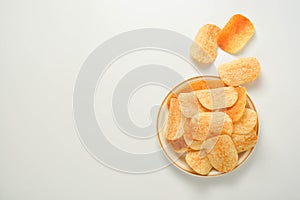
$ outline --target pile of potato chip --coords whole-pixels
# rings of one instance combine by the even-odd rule
[[[250,108],[247,102],[247,89],[241,85],[254,81],[258,76],[260,72],[260,64],[256,58],[250,57],[248,58],[242,58],[219,66],[218,69],[220,80],[200,80],[188,83],[187,86],[176,93],[170,94],[167,101],[168,111],[168,120],[166,126],[165,138],[176,153],[183,155],[188,166],[196,173],[202,175],[207,175],[213,168],[221,173],[225,173],[231,171],[238,165],[239,153],[251,150],[256,144],[258,139],[257,132],[257,128],[258,120],[256,111]],[[195,39],[196,43],[192,47],[191,54],[194,59],[207,63],[214,61],[218,45],[224,50],[230,53],[235,53],[241,49],[251,37],[254,32],[254,28],[251,22],[246,18],[240,15],[235,15],[230,20],[225,27],[221,30],[215,25],[207,25],[201,28]]]

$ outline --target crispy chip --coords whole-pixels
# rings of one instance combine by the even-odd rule
[[[227,108],[226,113],[227,114],[229,115],[233,122],[237,122],[242,116],[245,110],[247,94],[247,91],[245,87],[239,87],[235,88],[238,93],[238,98],[237,102],[232,106],[233,107]]]
[[[200,157],[200,152],[198,151],[191,151],[187,153],[185,159],[187,164],[196,172],[201,175],[207,175],[210,171],[212,168],[212,167],[207,157]]]
[[[174,98],[172,98],[170,102],[170,106],[168,119],[167,126],[166,139],[169,140],[175,140],[181,137],[184,132],[183,128],[184,122],[180,109],[178,99]]]
[[[205,111],[200,105],[197,98],[194,93],[180,93],[178,96],[178,100],[180,105],[181,111],[184,116],[188,118],[190,118],[192,117],[199,112],[203,112]]]
[[[224,134],[231,135],[232,133],[233,127],[231,118],[225,113],[223,112],[204,112],[196,115],[191,119],[191,129],[193,138],[196,140],[204,141],[206,139],[217,135]]]
[[[260,65],[257,59],[253,58],[249,57],[251,58],[243,58],[221,65],[218,69],[218,70],[220,77],[225,84],[228,85],[234,86],[238,86],[242,84],[248,83],[255,80],[258,76],[260,72]]]
[[[215,25],[209,24],[208,24],[204,26],[198,31],[193,44],[190,50],[190,51],[192,58],[199,62],[204,63],[212,63],[215,59],[217,55],[217,50],[218,46],[217,41],[220,30],[220,28]]]
[[[249,150],[255,146],[257,142],[258,138],[258,137],[255,130],[253,130],[249,132],[251,133],[239,135],[240,134],[233,134],[232,137],[233,142],[238,152],[238,153],[243,152]]]
[[[232,16],[231,18],[225,26],[220,32],[218,39],[218,44],[221,49],[228,53],[234,54],[241,50],[246,44],[253,35],[254,35],[255,29],[251,21],[244,16],[243,16],[239,14]]]
[[[238,98],[238,94],[236,90],[232,87],[221,87],[223,88],[218,88],[206,90],[203,90],[195,91],[195,93],[200,103],[206,108],[210,110],[213,110],[220,109],[233,106],[236,102]]]
[[[232,170],[237,166],[238,158],[238,154],[233,142],[230,136],[226,135],[217,136],[217,139],[217,140],[215,144],[211,151],[207,154],[207,158],[208,158],[212,166],[217,170],[221,172],[228,172]],[[216,140],[215,138],[208,139],[214,141]]]
[[[170,144],[174,151],[178,153],[182,153],[186,151],[188,149],[188,145],[187,145],[183,136],[179,137],[181,138],[171,141],[170,140]]]
[[[246,108],[244,113],[240,120],[234,123],[233,126],[233,134],[247,134],[252,130],[253,130],[257,123],[257,115],[255,111],[248,108]]]

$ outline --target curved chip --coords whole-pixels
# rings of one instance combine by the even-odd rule
[[[222,134],[226,134],[230,135],[232,134],[233,126],[231,118],[225,113],[223,112],[204,112],[196,115],[191,119],[191,126],[192,134],[194,139],[197,140],[203,141],[208,138],[211,137]]]
[[[226,85],[237,86],[254,81],[258,76],[260,72],[260,65],[259,61],[255,58],[249,57],[251,58],[243,58],[227,63],[224,64],[220,66],[219,65],[218,72],[222,80]]]
[[[181,93],[178,95],[178,99],[182,114],[186,117],[189,118],[193,117],[193,116],[199,112],[203,112],[206,111],[201,108],[203,107],[200,107],[198,100],[194,93]]]
[[[221,172],[228,172],[232,170],[237,166],[238,160],[238,153],[230,136],[226,135],[220,135],[222,136],[217,136],[217,140],[215,144],[211,151],[207,154],[207,158],[208,158],[212,166],[217,170]],[[216,140],[215,138],[212,138],[208,140]]]
[[[233,134],[247,134],[252,130],[253,130],[257,123],[257,114],[254,110],[247,108],[246,108],[243,115],[240,120],[234,123],[233,126]]]
[[[229,115],[233,122],[236,122],[242,117],[245,110],[247,94],[247,91],[245,87],[239,87],[235,88],[238,93],[238,98],[237,102],[232,106],[233,107],[227,108],[226,113],[227,114]]]
[[[184,119],[182,116],[181,111],[179,105],[178,99],[176,98],[172,98],[170,101],[170,105],[168,118],[166,135],[166,139],[169,140],[175,140],[181,137],[184,132],[183,128],[184,124]]]
[[[236,102],[238,98],[238,94],[234,87],[221,87],[223,88],[218,88],[206,90],[195,91],[195,93],[200,103],[206,108],[210,110],[213,110],[225,108],[233,106]]]
[[[217,50],[218,46],[217,41],[220,30],[221,29],[217,26],[212,24],[208,24],[204,26],[198,31],[198,32],[194,40],[194,42],[190,50],[191,57],[197,61],[201,63],[212,63],[215,59],[217,55]]]
[[[244,16],[240,15],[241,14],[237,14],[233,16],[232,16],[228,22],[220,32],[218,39],[218,44],[221,49],[228,53],[234,54],[241,50],[246,44],[250,38],[254,35],[255,30],[254,26],[250,20]]]
[[[207,157],[200,157],[200,151],[191,151],[187,153],[185,159],[187,164],[197,173],[201,175],[207,175],[210,171],[212,169],[212,165],[210,163]]]
[[[243,152],[249,150],[255,146],[257,142],[258,138],[258,137],[255,130],[252,130],[250,133],[241,135],[235,134],[232,135],[232,139],[234,144],[236,148],[238,153]]]

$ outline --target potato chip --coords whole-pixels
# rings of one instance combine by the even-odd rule
[[[217,136],[217,139],[213,138],[207,140],[211,140],[215,141],[216,139],[216,142],[214,146],[211,151],[207,154],[207,158],[208,158],[212,166],[217,170],[221,172],[228,172],[232,170],[237,166],[238,160],[238,154],[233,142],[230,136],[226,135],[220,135],[222,136]]]
[[[207,175],[210,171],[212,168],[212,167],[207,157],[200,157],[200,152],[198,151],[189,151],[191,152],[187,152],[185,159],[187,164],[197,173],[201,175]]]
[[[237,122],[242,116],[245,110],[247,94],[247,91],[245,87],[239,87],[235,88],[238,93],[238,98],[237,102],[232,106],[233,107],[227,108],[226,113],[227,114],[229,115],[233,122]]]
[[[203,141],[208,138],[211,137],[222,134],[226,134],[231,135],[233,128],[232,121],[231,119],[226,113],[222,112],[205,112],[195,115],[191,120],[191,131],[194,139],[197,140]]]
[[[252,130],[253,130],[257,123],[257,115],[255,111],[251,109],[247,108],[246,108],[243,115],[240,120],[234,123],[233,126],[233,134],[247,134]]]
[[[255,130],[253,130],[249,132],[251,133],[239,135],[240,134],[233,134],[232,137],[233,142],[236,148],[238,153],[243,152],[249,150],[255,146],[257,142],[258,138],[258,137]]]
[[[193,116],[199,112],[203,112],[206,110],[202,110],[200,106],[197,98],[194,93],[181,93],[178,95],[178,99],[182,114],[186,117],[189,118],[193,117]]]
[[[215,59],[217,55],[217,50],[218,46],[217,41],[220,30],[220,28],[215,25],[210,24],[206,24],[208,25],[203,26],[198,32],[194,40],[194,42],[192,46],[190,51],[191,55],[192,58],[201,63],[212,63]]]
[[[260,64],[256,58],[250,58],[242,58],[219,66],[218,71],[221,79],[226,85],[237,86],[241,85],[242,84],[248,83],[255,80],[258,76],[260,72]]]
[[[230,20],[228,22],[220,32],[218,39],[218,44],[221,49],[228,53],[234,54],[241,50],[246,44],[249,40],[254,34],[255,30],[254,26],[250,20],[244,16],[240,15],[241,14],[237,14],[233,16],[232,16]]]
[[[176,98],[172,98],[170,101],[170,106],[167,125],[166,139],[169,140],[175,140],[181,137],[184,132],[183,128],[184,124],[184,119],[182,116],[181,111],[179,105],[178,99]]]
[[[206,90],[203,90],[195,91],[195,93],[200,103],[206,108],[210,110],[213,110],[220,109],[233,106],[236,102],[238,98],[238,94],[234,87],[221,87],[223,88],[218,88]]]
[[[170,144],[174,151],[178,153],[183,153],[188,149],[188,145],[187,145],[183,136],[181,136],[181,137],[175,140],[171,141],[170,140]]]

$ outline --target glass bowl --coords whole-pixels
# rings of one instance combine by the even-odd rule
[[[168,143],[165,138],[163,129],[167,126],[165,126],[167,121],[168,115],[168,101],[173,94],[179,94],[180,92],[184,92],[191,91],[190,84],[201,80],[205,80],[208,85],[212,88],[224,86],[221,80],[218,76],[198,76],[184,81],[179,84],[173,89],[170,91],[163,101],[161,105],[158,113],[157,122],[157,127],[158,139],[161,147],[164,153],[171,163],[175,166],[182,171],[192,175],[203,177],[214,177],[229,173],[233,171],[243,164],[249,158],[253,151],[255,147],[247,151],[238,154],[238,163],[236,167],[232,171],[225,173],[220,172],[213,169],[210,171],[208,175],[201,175],[196,173],[189,167],[185,161],[185,153],[179,154],[173,151],[173,150]],[[252,109],[256,111],[254,104],[247,94],[246,107]],[[259,137],[259,121],[257,118],[257,124],[255,128],[256,133]]]

